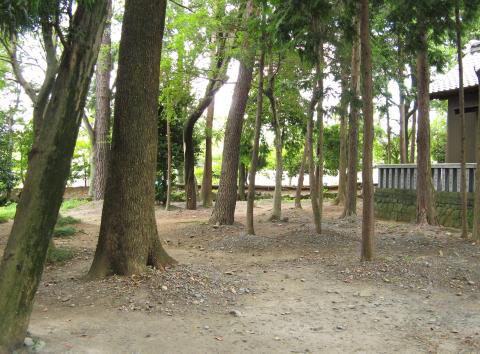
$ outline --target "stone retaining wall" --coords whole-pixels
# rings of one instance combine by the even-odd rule
[[[376,189],[375,194],[375,211],[376,217],[383,219],[410,222],[416,221],[416,194],[415,190],[394,189]],[[461,195],[457,192],[435,192],[435,198],[439,222],[442,226],[461,228]],[[470,227],[471,227],[473,216],[473,193],[468,193],[468,216]]]

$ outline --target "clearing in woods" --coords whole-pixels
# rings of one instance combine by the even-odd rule
[[[284,214],[289,220],[272,223],[268,221],[272,201],[262,200],[255,207],[257,236],[246,236],[244,230],[245,202],[237,203],[236,225],[215,227],[207,224],[211,210],[186,211],[178,207],[169,213],[157,208],[158,229],[170,252],[180,264],[166,272],[151,271],[147,274],[127,278],[113,277],[99,281],[86,281],[84,277],[91,263],[97,239],[102,205],[94,201],[65,213],[81,220],[74,236],[56,239],[57,246],[74,249],[75,257],[66,263],[47,266],[38,293],[30,324],[30,334],[37,343],[37,351],[47,353],[343,353],[480,353],[480,248],[462,240],[457,230],[435,227],[418,228],[411,224],[377,221],[377,256],[375,262],[360,264],[360,218],[338,219],[342,209],[327,203],[325,210],[324,235],[315,236],[309,210],[294,209],[292,203],[285,204]],[[0,247],[3,251],[12,222],[0,225]]]

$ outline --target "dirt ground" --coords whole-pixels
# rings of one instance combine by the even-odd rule
[[[179,207],[169,213],[158,208],[157,217],[159,232],[169,253],[179,261],[179,265],[164,272],[152,270],[146,274],[127,278],[113,277],[100,281],[87,281],[83,278],[91,264],[99,229],[101,204],[92,202],[64,214],[82,219],[75,236],[56,240],[56,244],[75,249],[74,259],[62,265],[47,266],[38,292],[30,326],[35,351],[45,353],[480,353],[480,246],[461,239],[457,230],[438,227],[418,228],[414,225],[381,221],[376,224],[376,261],[366,264],[359,263],[361,222],[359,218],[339,219],[340,208],[326,201],[322,235],[315,235],[307,201],[303,201],[305,210],[295,210],[292,203],[284,203],[284,215],[288,220],[273,223],[268,221],[272,202],[262,199],[255,210],[257,236],[245,236],[245,202],[237,203],[236,225],[215,227],[207,223],[211,210],[186,211]],[[5,245],[11,223],[0,225],[0,250]]]

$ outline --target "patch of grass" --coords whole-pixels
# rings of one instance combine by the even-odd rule
[[[80,206],[89,202],[89,200],[87,199],[66,199],[68,200],[64,200],[61,206],[60,210],[64,211],[76,208]]]
[[[60,227],[68,225],[78,224],[82,221],[79,219],[75,218],[71,216],[62,216],[60,215],[57,221],[56,227]]]
[[[66,237],[74,235],[77,231],[74,227],[70,226],[58,226],[60,227],[55,227],[53,234],[53,237]]]
[[[6,206],[0,207],[0,223],[3,223],[14,218],[16,210],[16,203],[12,203]]]
[[[47,256],[47,263],[63,263],[67,261],[72,259],[74,257],[74,253],[71,249],[67,248],[57,247],[53,247],[55,248],[49,248]]]

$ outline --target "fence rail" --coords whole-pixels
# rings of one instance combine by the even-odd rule
[[[416,190],[417,168],[416,164],[396,164],[394,165],[378,165],[378,187],[384,189],[401,189]],[[457,163],[444,163],[440,164],[435,164],[431,166],[433,183],[435,190],[441,192],[460,192],[461,174],[461,164]],[[467,192],[474,192],[474,186],[476,167],[476,163],[470,163],[466,165]]]

